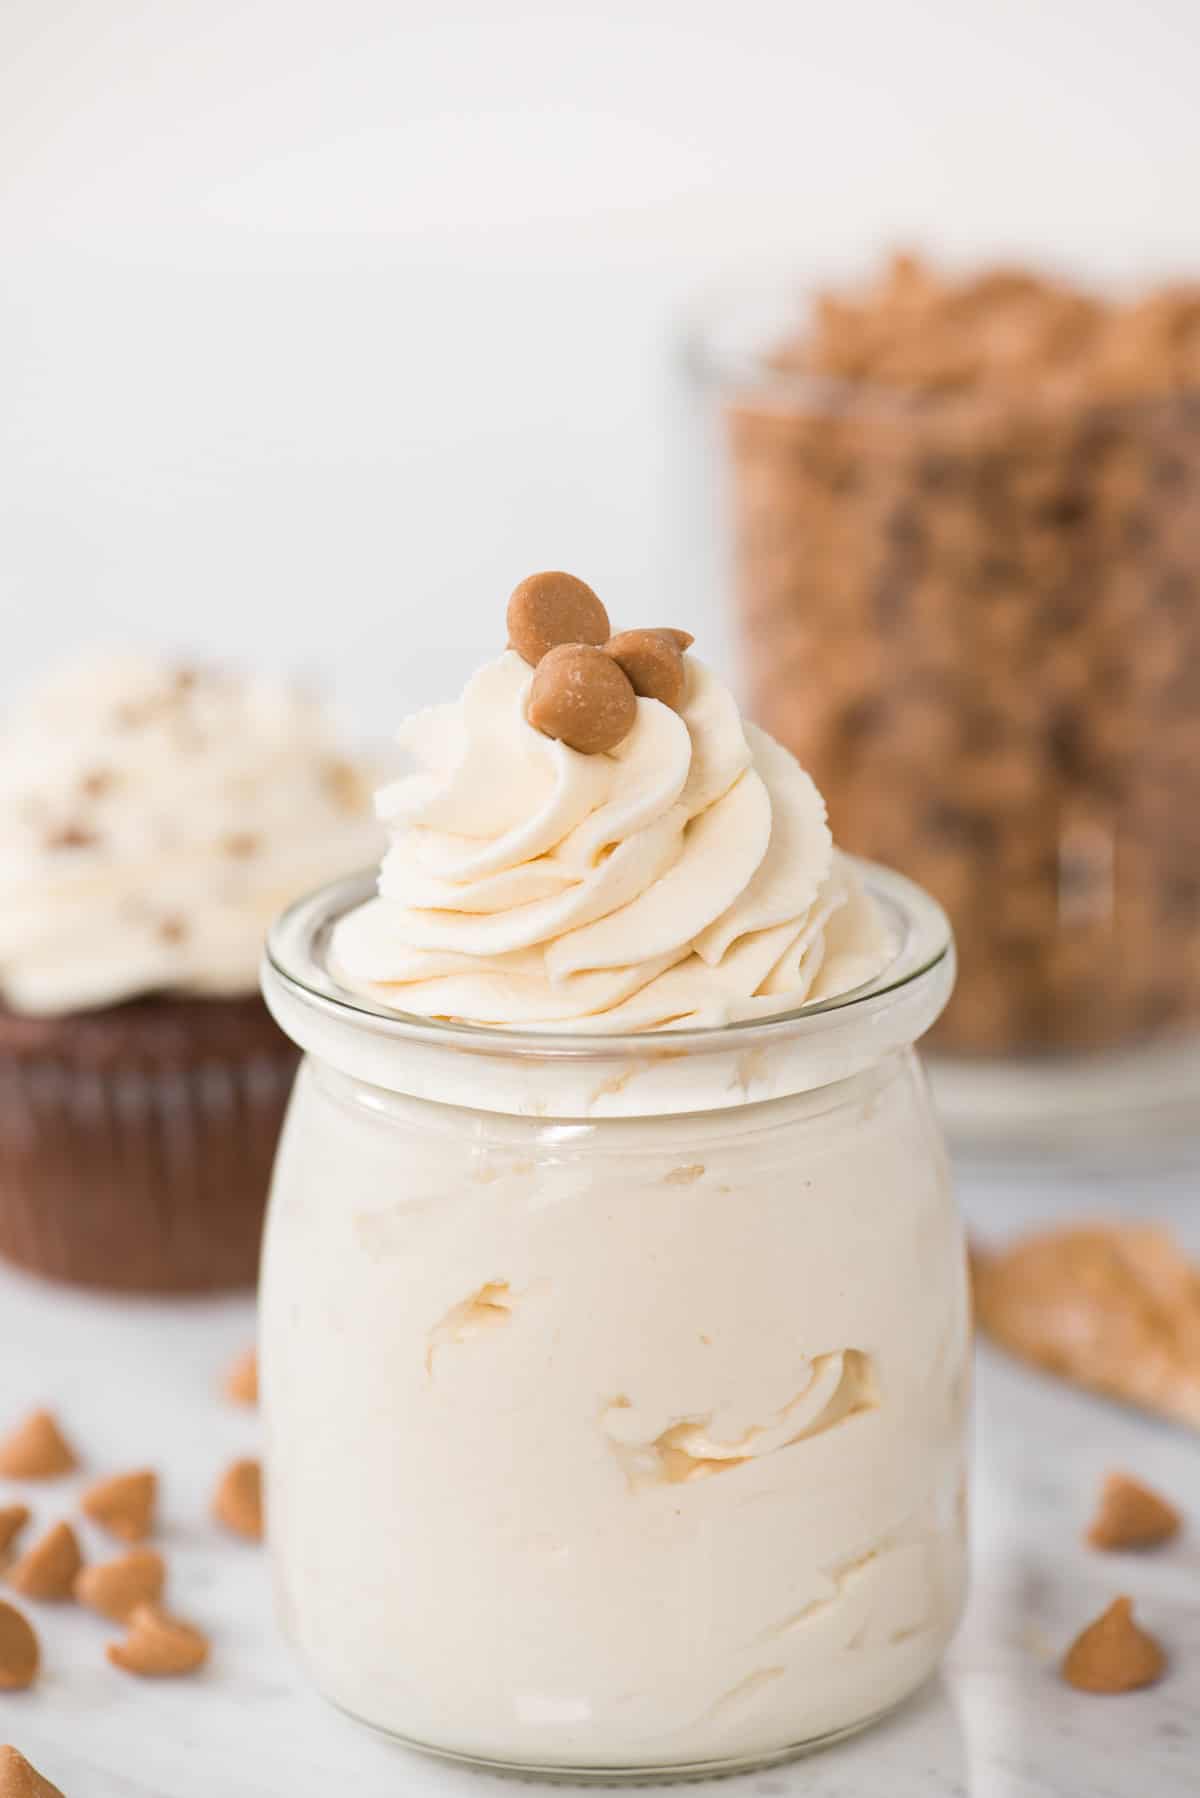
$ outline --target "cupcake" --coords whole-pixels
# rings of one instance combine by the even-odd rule
[[[369,797],[372,774],[339,754],[324,710],[305,690],[221,671],[129,656],[86,663],[52,678],[12,711],[0,742],[0,1254],[30,1269],[68,1281],[123,1290],[178,1291],[227,1288],[252,1282],[271,1162],[296,1059],[257,995],[257,968],[266,926],[282,905],[314,885],[373,858],[377,848]]]

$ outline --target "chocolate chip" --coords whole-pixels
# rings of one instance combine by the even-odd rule
[[[916,514],[911,508],[901,507],[894,512],[887,525],[887,533],[891,540],[900,548],[915,548],[922,542],[922,533]]]
[[[1067,492],[1056,496],[1037,508],[1036,515],[1041,522],[1054,529],[1069,529],[1082,523],[1087,519],[1089,509],[1086,497],[1078,493]]]
[[[637,702],[633,687],[620,665],[601,648],[572,642],[554,647],[541,658],[531,682],[526,718],[535,729],[586,755],[614,749],[632,729],[637,717]]]
[[[1177,455],[1163,455],[1154,462],[1151,471],[1151,479],[1158,488],[1167,489],[1185,486],[1190,483],[1192,471],[1189,462]]]
[[[644,629],[624,632],[612,637],[605,646],[607,652],[623,670],[637,696],[657,700],[674,710],[679,710],[685,687],[685,669],[678,637],[687,637],[687,633],[676,633],[666,630]]]
[[[508,644],[529,664],[536,667],[549,650],[564,644],[604,645],[611,629],[606,609],[592,589],[576,577],[560,571],[546,571],[526,577],[511,594],[507,610]]]
[[[880,695],[864,694],[852,700],[846,705],[841,714],[840,727],[845,736],[852,741],[870,736],[877,732],[887,716],[887,701]]]
[[[922,459],[918,468],[917,478],[920,486],[928,493],[944,491],[950,487],[954,480],[956,464],[948,455],[934,453]]]

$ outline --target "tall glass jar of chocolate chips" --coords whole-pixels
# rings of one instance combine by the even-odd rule
[[[1014,267],[949,277],[906,255],[860,286],[821,294],[752,295],[712,309],[693,337],[693,355],[718,399],[734,590],[751,712],[813,772],[846,847],[896,865],[934,892],[952,914],[962,959],[957,994],[935,1034],[934,1082],[960,1141],[1189,1140],[1200,1131],[1200,284],[1172,284],[1118,299]]]

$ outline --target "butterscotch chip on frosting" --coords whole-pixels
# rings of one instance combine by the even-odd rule
[[[605,605],[586,583],[562,571],[547,571],[530,575],[518,585],[508,601],[507,620],[509,645],[528,663],[535,668],[549,651],[563,644],[603,645],[611,632]]]
[[[213,1514],[216,1520],[232,1532],[249,1540],[260,1541],[263,1535],[262,1479],[260,1462],[247,1458],[234,1462],[221,1478],[213,1499]]]
[[[0,1746],[0,1798],[65,1798],[60,1789],[42,1776],[13,1745]]]
[[[637,701],[632,685],[622,668],[604,649],[571,642],[550,650],[538,664],[531,682],[526,717],[534,728],[583,754],[598,754],[615,748],[629,733],[637,719]]]
[[[123,1641],[109,1644],[107,1653],[110,1663],[141,1677],[172,1677],[186,1675],[201,1668],[208,1658],[209,1644],[205,1635],[193,1626],[170,1615],[155,1604],[143,1604],[136,1607],[130,1619],[128,1632]]]
[[[1124,1472],[1112,1472],[1105,1480],[1096,1513],[1087,1531],[1086,1540],[1090,1546],[1107,1551],[1148,1548],[1167,1542],[1179,1532],[1182,1520],[1179,1511],[1158,1493]]]
[[[683,698],[686,677],[682,650],[677,638],[688,634],[656,629],[644,629],[622,632],[607,641],[606,650],[625,672],[637,696],[654,699],[677,711]]]
[[[76,1455],[63,1435],[53,1415],[48,1410],[36,1410],[0,1442],[0,1475],[10,1479],[40,1480],[59,1477],[74,1470],[78,1464]]]
[[[227,1398],[234,1403],[250,1406],[258,1403],[258,1364],[256,1351],[248,1348],[231,1364],[224,1377],[222,1390]]]
[[[1145,1687],[1160,1678],[1166,1667],[1166,1657],[1159,1643],[1134,1622],[1132,1599],[1121,1595],[1077,1637],[1067,1652],[1062,1665],[1062,1677],[1078,1690],[1099,1694],[1116,1694]]]
[[[74,1594],[78,1602],[115,1622],[127,1622],[139,1605],[157,1601],[162,1595],[166,1574],[165,1562],[157,1550],[137,1548],[107,1562],[94,1564],[82,1570],[75,1580]]]
[[[1200,1276],[1167,1233],[1152,1226],[1114,1224],[1071,1228],[1030,1236],[999,1252],[974,1251],[972,1265],[976,1317],[981,1328],[1015,1354],[1069,1380],[1200,1429]]]
[[[104,1479],[89,1487],[80,1500],[81,1508],[87,1517],[123,1541],[136,1542],[145,1538],[152,1529],[157,1498],[157,1475],[151,1470],[139,1470]]]
[[[40,1649],[34,1628],[20,1611],[10,1604],[0,1601],[0,1690],[9,1691],[26,1689],[34,1682],[40,1665]]]
[[[28,1522],[31,1514],[27,1506],[17,1504],[0,1508],[0,1557],[3,1557],[12,1546],[16,1538]]]
[[[39,1600],[53,1601],[66,1599],[72,1596],[76,1579],[83,1565],[83,1559],[75,1532],[67,1522],[59,1522],[26,1552],[9,1572],[11,1585],[24,1596]]]

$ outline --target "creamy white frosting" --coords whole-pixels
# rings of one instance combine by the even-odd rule
[[[379,833],[370,811],[370,776],[340,755],[329,720],[314,696],[293,686],[206,668],[186,668],[151,657],[124,656],[90,660],[53,676],[10,713],[0,744],[0,993],[8,1006],[33,1014],[97,1007],[149,992],[252,993],[265,930],[281,907],[314,885],[361,865],[378,853]]]
[[[949,1178],[914,1057],[896,1054],[833,1089],[698,1115],[542,1122],[415,1100],[346,1078],[320,1054],[327,1019],[313,1013],[317,1036],[301,1073],[273,1189],[260,1305],[270,1544],[286,1624],[322,1689],[353,1715],[421,1742],[525,1765],[650,1767],[763,1755],[867,1720],[921,1682],[937,1663],[960,1610],[964,1572],[964,1432],[969,1338],[962,1244]],[[392,1085],[408,1080],[409,1043],[390,1043]]]
[[[531,728],[524,715],[531,669],[509,650],[475,674],[458,703],[419,712],[402,726],[398,739],[418,768],[377,794],[377,811],[390,836],[376,897],[344,918],[335,930],[331,960],[341,979],[406,1012],[481,1024],[567,1031],[643,1031],[767,1016],[851,989],[878,974],[893,950],[882,920],[833,845],[822,797],[788,751],[743,719],[731,694],[698,659],[687,656],[687,689],[680,713],[654,700],[639,699],[635,728],[611,753],[585,756]]]

